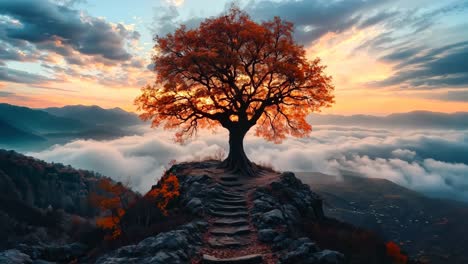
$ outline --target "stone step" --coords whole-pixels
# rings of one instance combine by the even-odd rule
[[[213,210],[209,210],[209,214],[214,215],[212,216],[225,217],[246,217],[248,216],[248,212],[246,211],[226,212]]]
[[[234,237],[224,236],[220,237],[218,236],[213,236],[208,238],[208,245],[213,248],[232,248],[246,246],[250,244],[250,240],[247,238]]]
[[[241,199],[245,198],[245,195],[243,193],[237,192],[235,193],[226,191],[222,191],[217,194],[218,197],[224,198],[228,198]]]
[[[239,179],[239,177],[235,176],[224,176],[219,178],[221,179],[219,180],[227,182],[230,181],[238,181]]]
[[[219,182],[220,185],[227,187],[239,187],[245,185],[242,182],[234,181],[230,182]]]
[[[205,254],[203,256],[202,263],[211,264],[261,264],[263,261],[262,255],[257,254],[247,255],[239,257],[229,258],[223,258],[223,259],[212,256]]]
[[[212,228],[209,232],[213,235],[224,236],[232,236],[249,234],[251,231],[250,227],[246,225],[242,225],[244,226],[232,226],[216,227]]]
[[[247,192],[247,188],[243,187],[233,187],[221,186],[222,190],[226,192],[229,192],[228,195],[232,194],[233,195],[239,198],[244,198]],[[230,197],[232,197],[231,195]]]
[[[244,199],[213,199],[213,202],[217,204],[232,206],[237,206],[246,205],[246,200]]]
[[[239,226],[248,225],[248,223],[247,219],[243,218],[220,218],[213,221],[213,225],[218,226]]]
[[[232,212],[241,211],[246,211],[249,209],[245,206],[230,206],[217,204],[213,204],[210,208],[216,211]]]

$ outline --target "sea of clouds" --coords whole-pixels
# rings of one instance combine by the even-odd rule
[[[281,144],[274,144],[253,136],[247,136],[245,143],[247,155],[255,162],[272,165],[275,169],[282,170],[311,172],[315,171],[338,176],[344,171],[353,171],[365,177],[388,179],[398,184],[434,197],[440,197],[468,201],[468,130],[388,130],[333,126],[316,126],[310,137],[298,139],[289,138]],[[128,136],[108,141],[78,140],[62,145],[57,145],[43,151],[27,154],[51,162],[59,162],[79,168],[96,171],[119,181],[129,182],[133,188],[141,192],[147,191],[162,174],[171,160],[186,161],[203,159],[228,148],[227,143],[228,134],[224,131],[210,132],[200,132],[198,137],[183,145],[175,144],[172,140],[172,134],[166,130],[145,130],[142,135]]]

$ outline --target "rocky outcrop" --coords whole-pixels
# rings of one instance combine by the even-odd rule
[[[305,219],[308,221],[319,221],[324,217],[321,198],[316,194],[306,185],[296,178],[292,172],[285,172],[278,177],[278,179],[265,186],[257,188],[253,194],[253,202],[252,215],[253,221],[258,230],[258,239],[263,242],[271,244],[273,249],[279,257],[279,263],[290,264],[312,263],[325,264],[336,264],[344,262],[344,257],[341,253],[330,250],[321,250],[309,237],[301,237],[301,233],[298,228]]]
[[[262,263],[262,254],[252,253],[251,249],[259,246],[258,242],[270,245],[274,254],[268,258],[276,258],[279,263],[299,263],[336,264],[344,262],[344,257],[340,252],[320,249],[309,237],[304,237],[299,228],[302,221],[319,221],[324,218],[321,198],[306,185],[296,178],[294,174],[287,172],[262,183],[258,184],[251,178],[219,173],[211,169],[216,168],[216,162],[211,163],[197,164],[194,169],[192,164],[179,164],[170,169],[180,178],[182,193],[182,203],[192,212],[201,217],[209,219],[208,236],[205,247],[209,251],[215,249],[214,253],[220,255],[228,249],[238,249],[246,252],[246,255],[220,258],[207,254],[202,257],[202,263]],[[256,236],[259,242],[252,240],[252,235]]]
[[[18,245],[17,249],[31,257],[31,259],[36,260],[44,260],[58,262],[68,262],[79,258],[85,255],[88,249],[86,245],[79,243],[74,243],[58,245],[30,245],[22,244]]]
[[[147,238],[135,245],[131,245],[122,247],[99,258],[96,262],[98,264],[125,264],[129,263],[154,264],[167,264],[190,263],[191,258],[197,253],[202,243],[202,236],[207,227],[207,223],[203,221],[196,221],[183,226],[176,230],[158,234],[157,236]]]

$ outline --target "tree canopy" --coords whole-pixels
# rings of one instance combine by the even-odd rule
[[[155,83],[142,88],[142,93],[135,101],[144,120],[151,120],[153,126],[162,126],[167,129],[177,129],[176,139],[181,142],[196,133],[198,128],[212,128],[219,125],[229,130],[231,136],[238,135],[242,138],[235,144],[242,144],[243,137],[251,127],[255,126],[255,134],[278,144],[288,135],[300,137],[308,135],[312,128],[306,121],[307,115],[333,103],[333,87],[330,76],[326,75],[319,59],[308,61],[304,47],[296,43],[293,37],[293,24],[276,17],[272,20],[259,23],[255,22],[244,12],[233,6],[225,15],[207,19],[193,30],[181,25],[174,33],[161,37],[156,37],[155,53],[153,60],[157,77]],[[231,153],[233,146],[230,139]]]

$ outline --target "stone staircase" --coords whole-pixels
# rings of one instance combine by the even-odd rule
[[[215,249],[219,252],[225,250],[238,249],[249,246],[252,242],[252,233],[255,232],[251,227],[249,221],[249,211],[247,207],[246,194],[247,190],[243,182],[236,176],[224,176],[219,178],[218,183],[223,187],[223,191],[219,193],[217,197],[210,204],[208,213],[212,219],[209,231],[209,236],[206,242],[208,247]],[[219,258],[205,253],[202,258],[202,263],[214,264],[218,263],[229,264],[254,264],[263,263],[263,257],[259,254],[250,254],[232,258]]]

